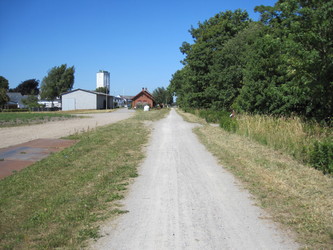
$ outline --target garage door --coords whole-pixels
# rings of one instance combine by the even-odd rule
[[[67,110],[74,110],[76,109],[75,104],[75,100],[74,98],[72,99],[63,99],[62,102],[62,110],[66,111]]]

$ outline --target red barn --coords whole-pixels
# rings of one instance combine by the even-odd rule
[[[156,104],[154,97],[147,91],[147,88],[142,88],[142,91],[132,98],[132,106],[133,108],[138,107],[142,107],[146,105],[149,105],[150,107],[151,108],[155,106]]]

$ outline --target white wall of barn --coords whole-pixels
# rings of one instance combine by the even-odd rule
[[[68,110],[89,109],[97,109],[97,100],[96,102],[97,95],[93,93],[85,92],[87,91],[77,90],[79,91],[75,91],[62,95],[62,110]]]

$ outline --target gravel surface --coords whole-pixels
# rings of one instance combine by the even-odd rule
[[[97,113],[93,114],[81,115],[79,116],[87,116],[88,118],[69,119],[69,120],[49,122],[41,124],[32,125],[15,127],[0,128],[0,148],[12,146],[18,144],[27,142],[35,139],[48,138],[58,138],[70,135],[78,132],[85,131],[96,128],[97,126],[101,126],[117,122],[121,120],[129,118],[133,114],[134,110],[122,109],[117,110],[117,111],[109,113]]]
[[[130,211],[102,227],[102,234],[106,235],[90,246],[89,249],[192,249],[295,249],[299,247],[286,233],[281,231],[278,226],[268,219],[264,211],[254,205],[249,193],[241,187],[234,177],[220,166],[215,159],[204,147],[191,131],[195,125],[185,122],[173,109],[168,117],[155,123],[153,134],[147,152],[148,156],[140,168],[139,176],[131,187],[128,197],[123,201],[125,210]]]

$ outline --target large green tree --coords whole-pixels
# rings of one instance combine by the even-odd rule
[[[155,99],[156,103],[159,104],[172,104],[173,102],[173,97],[172,95],[168,90],[163,87],[159,87],[155,89],[152,94]]]
[[[189,81],[189,77],[190,71],[189,66],[185,66],[180,70],[176,71],[172,76],[172,78],[168,87],[169,92],[174,96],[178,97],[177,98],[176,103],[177,101],[177,105],[184,108],[191,107],[190,103],[192,103],[192,100],[187,100],[192,97],[191,96],[192,91],[192,87]]]
[[[279,0],[273,7],[267,6],[260,6],[255,9],[261,13],[261,20],[269,29],[268,34],[277,40],[278,38],[283,44],[283,53],[284,58],[279,66],[286,68],[286,73],[289,79],[286,79],[285,84],[289,85],[288,92],[294,92],[297,101],[292,109],[305,116],[318,118],[318,120],[327,119],[332,116],[333,112],[333,17],[333,1]]]
[[[9,83],[7,79],[5,77],[1,76],[0,77],[0,107],[4,107],[2,106],[5,105],[9,100],[9,98],[6,93],[7,93],[7,91],[9,87]]]
[[[67,68],[67,67],[66,63],[62,65],[57,67],[57,66],[53,67],[48,73],[48,75],[44,78],[42,82],[40,92],[41,90],[41,98],[48,100],[53,100],[60,96],[61,94],[70,90],[73,88],[74,80],[74,75],[75,71],[74,66],[70,67]]]
[[[39,81],[35,79],[30,79],[25,81],[24,81],[15,88],[10,90],[12,92],[19,92],[23,95],[38,95],[39,93],[38,84],[39,86]]]
[[[0,77],[0,89],[3,89],[8,90],[9,88],[9,83],[7,79],[5,77],[1,76]]]
[[[286,115],[296,114],[320,120],[330,120],[333,114],[333,1],[280,0],[273,6],[259,6],[255,9],[261,13],[261,22],[251,22],[246,12],[238,10],[219,13],[190,31],[194,41],[193,45],[184,41],[180,51],[186,56],[183,61],[184,67],[173,75],[168,89],[177,96],[177,103],[183,107],[200,108],[227,109],[231,107],[245,112],[265,114]]]
[[[223,79],[219,78],[220,68],[214,66],[224,60],[220,58],[223,54],[222,50],[227,42],[248,26],[250,22],[251,22],[246,11],[238,10],[235,11],[230,11],[222,12],[207,20],[202,23],[199,23],[198,28],[191,28],[190,32],[194,40],[194,44],[190,44],[185,41],[180,49],[185,56],[183,63],[186,67],[186,74],[182,74],[182,78],[186,77],[186,84],[178,85],[187,88],[187,91],[179,91],[184,95],[179,99],[185,105],[197,108],[219,108],[224,105],[228,105],[222,100],[221,102],[221,88]],[[178,73],[176,77],[181,76]]]

